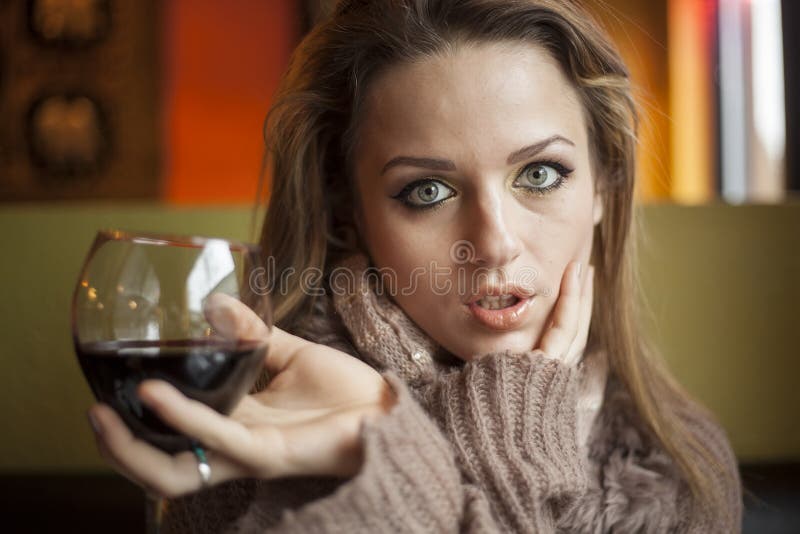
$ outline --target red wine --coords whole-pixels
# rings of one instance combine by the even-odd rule
[[[97,399],[113,407],[136,436],[171,454],[191,447],[191,441],[171,428],[141,402],[136,393],[139,383],[146,379],[162,379],[172,384],[186,396],[197,400],[224,414],[228,413],[249,390],[257,378],[267,347],[264,342],[231,342],[212,340],[173,340],[169,341],[114,341],[79,344],[76,349],[82,369]]]

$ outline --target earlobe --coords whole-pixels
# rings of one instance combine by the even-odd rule
[[[603,217],[604,212],[603,209],[603,200],[600,194],[595,194],[593,204],[593,224],[595,225],[599,224]]]

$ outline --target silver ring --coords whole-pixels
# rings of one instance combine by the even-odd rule
[[[211,475],[211,469],[207,459],[206,453],[202,447],[198,445],[194,445],[192,449],[198,461],[198,469],[201,479],[201,487],[205,488],[209,486]]]

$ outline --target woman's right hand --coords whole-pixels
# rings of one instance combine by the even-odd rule
[[[188,398],[165,381],[149,380],[142,383],[138,391],[141,400],[160,417],[178,431],[199,441],[207,451],[212,485],[232,479],[253,477],[269,479],[289,476],[316,475],[353,476],[362,464],[360,429],[363,419],[388,412],[395,402],[393,391],[377,371],[352,356],[323,345],[312,343],[274,327],[271,332],[251,310],[237,300],[216,294],[206,312],[212,327],[224,336],[269,339],[269,349],[265,365],[271,379],[265,390],[245,397],[227,417],[203,404]],[[108,405],[96,404],[88,411],[100,453],[119,472],[152,494],[171,498],[196,491],[203,486],[194,453],[184,452],[171,456],[135,437],[115,412]]]

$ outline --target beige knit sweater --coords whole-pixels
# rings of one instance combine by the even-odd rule
[[[247,480],[230,482],[169,503],[164,525],[165,532],[300,532],[304,533],[443,532],[631,532],[739,532],[741,517],[741,489],[722,473],[712,473],[728,506],[725,518],[715,518],[695,504],[674,463],[659,449],[632,408],[628,395],[612,377],[608,382],[604,403],[593,428],[588,450],[579,447],[576,437],[576,406],[581,372],[533,352],[521,354],[495,353],[464,364],[451,359],[392,302],[361,282],[353,294],[334,297],[334,306],[350,332],[361,359],[380,370],[399,397],[390,413],[362,426],[364,462],[360,472],[349,480],[306,478],[267,481]],[[737,463],[723,431],[699,410],[683,411],[698,438],[713,446],[720,464],[738,481]],[[351,257],[344,266],[359,274],[368,266],[365,256]]]

